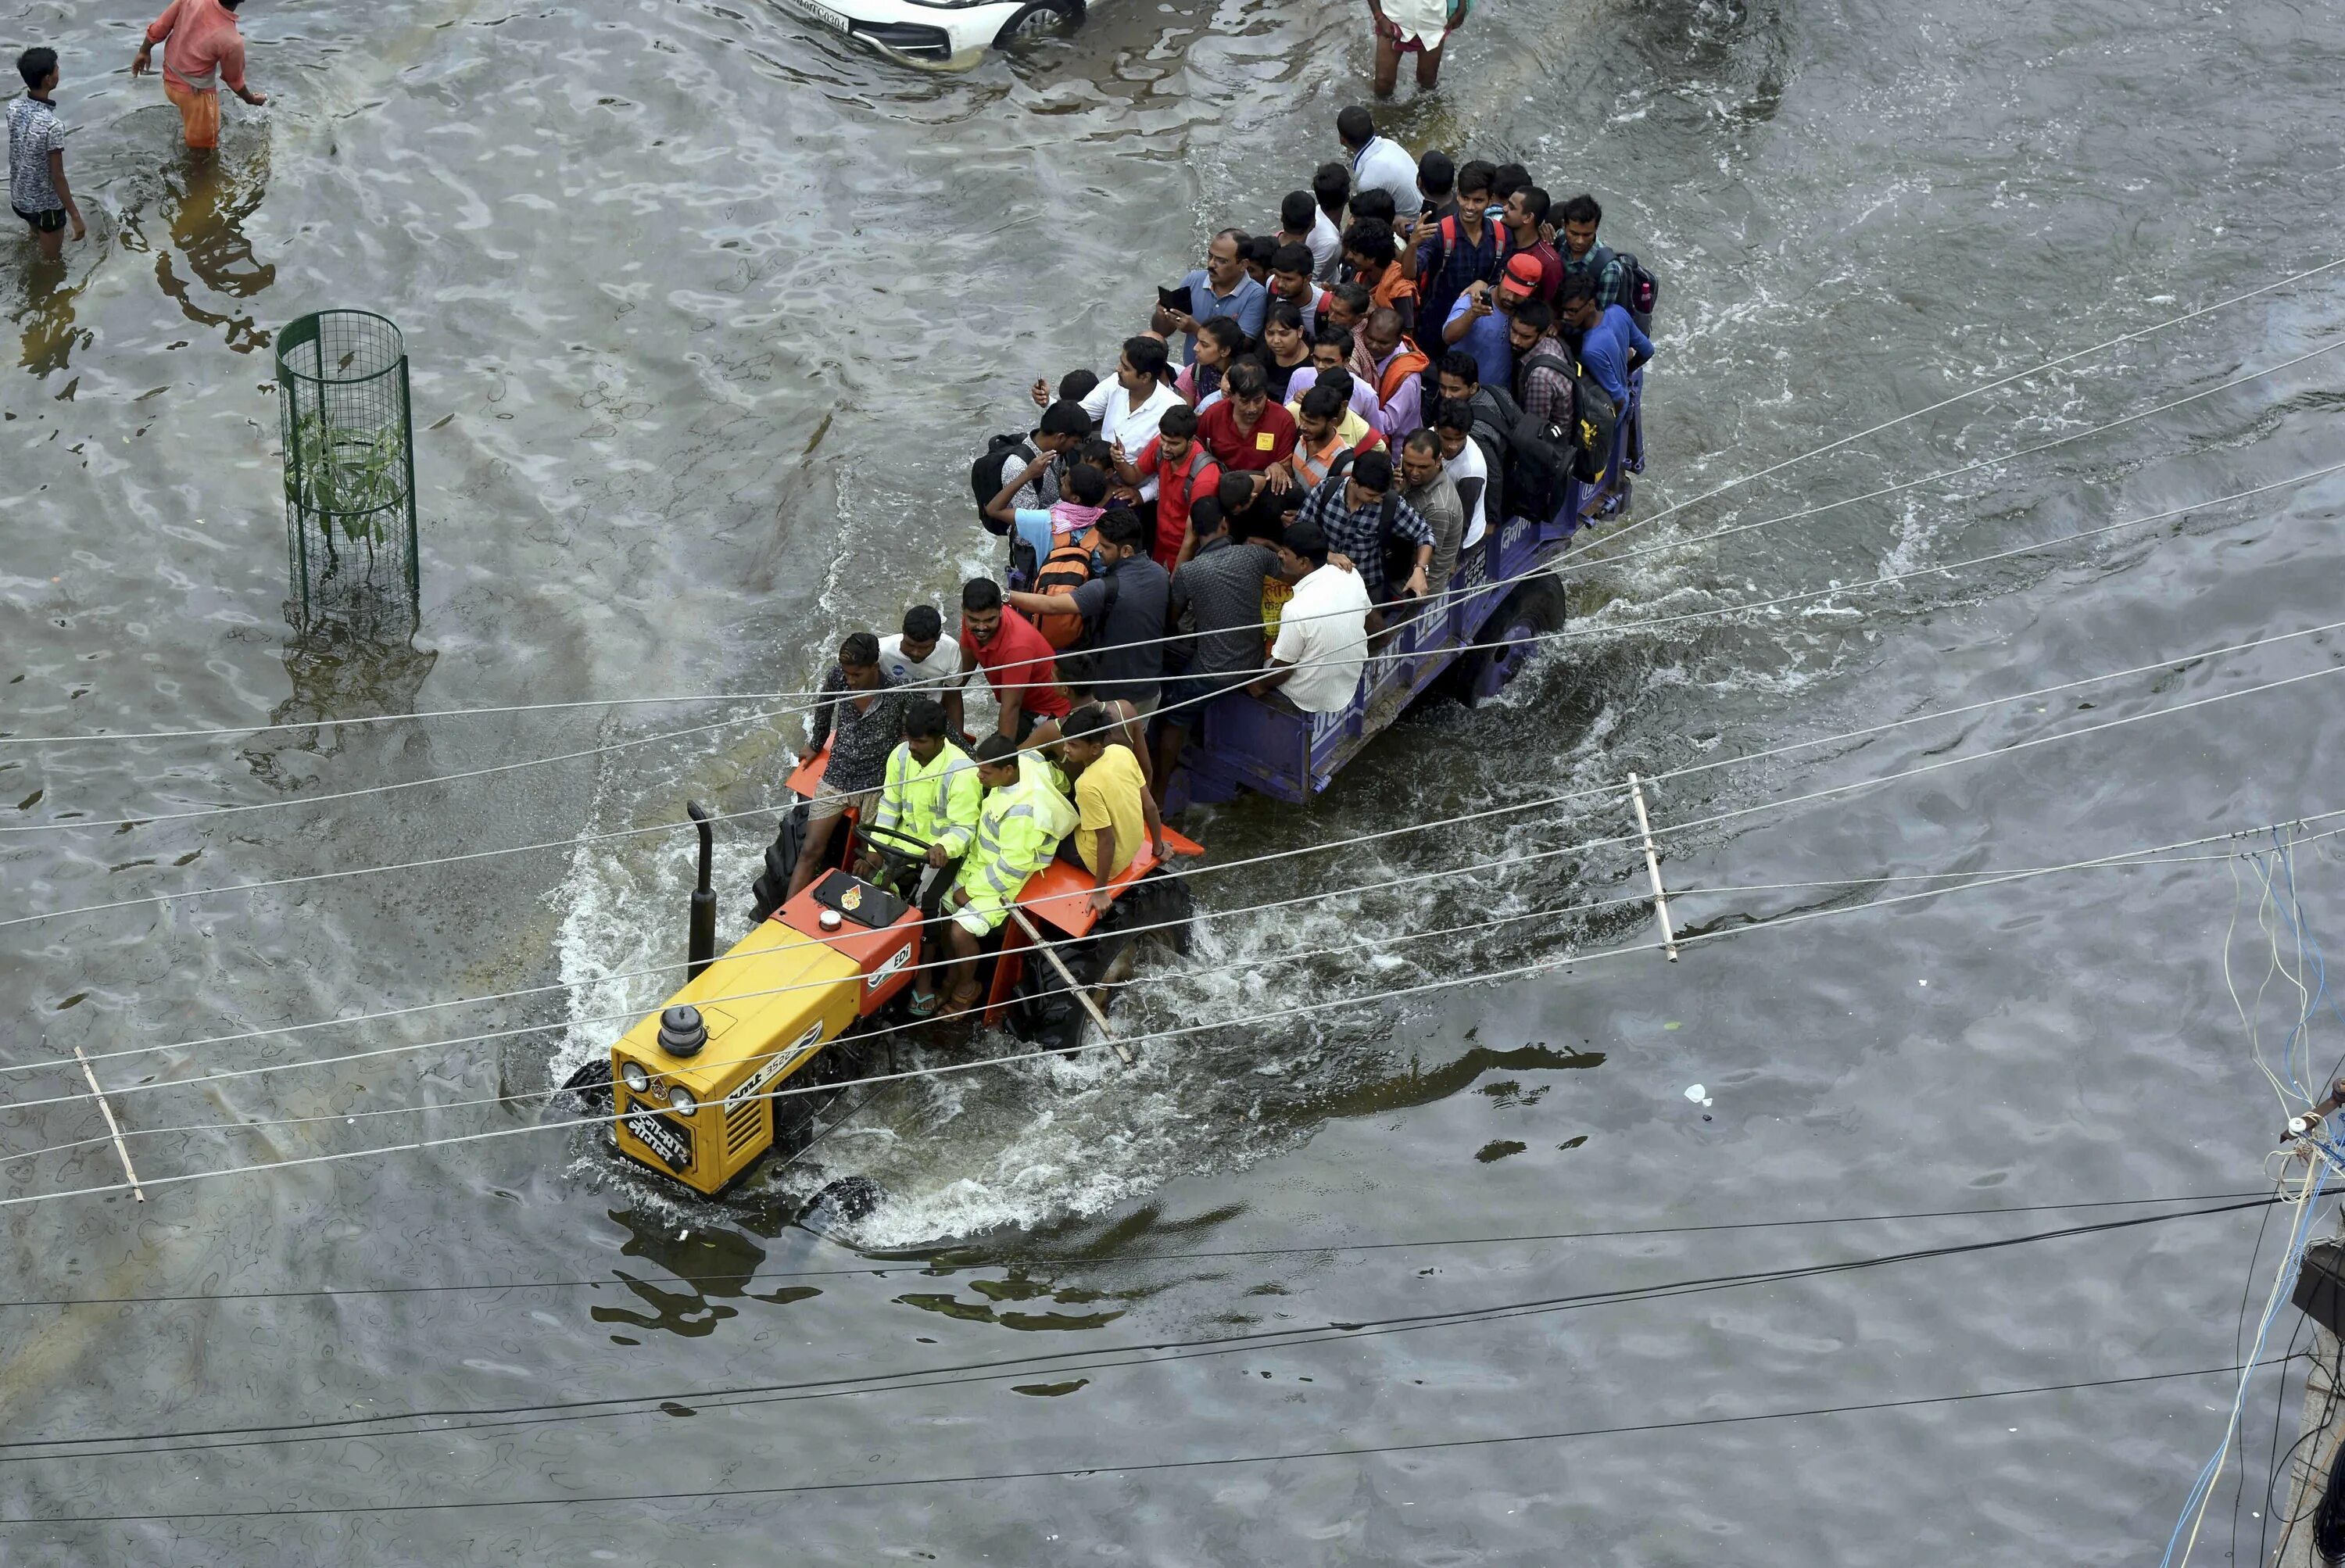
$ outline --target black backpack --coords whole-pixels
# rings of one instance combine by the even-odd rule
[[[1614,252],[1613,260],[1621,270],[1623,284],[1620,303],[1629,313],[1640,331],[1650,334],[1652,314],[1658,301],[1659,292],[1658,280],[1633,253]]]
[[[1619,413],[1612,397],[1574,360],[1550,352],[1538,352],[1526,358],[1518,368],[1518,374],[1541,366],[1564,372],[1575,384],[1571,426],[1550,423],[1536,425],[1526,417],[1518,422],[1514,443],[1526,485],[1541,477],[1549,487],[1559,483],[1566,466],[1584,483],[1602,483],[1610,460]]]
[[[1010,454],[1018,453],[1025,463],[1031,463],[1038,452],[1024,433],[1001,433],[990,437],[984,454],[971,463],[970,484],[980,522],[988,531],[999,536],[1010,535],[1011,526],[987,514],[986,508],[1002,488],[1004,465]]]

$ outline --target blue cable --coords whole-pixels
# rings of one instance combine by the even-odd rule
[[[2242,1372],[2241,1382],[2216,1452],[2200,1471],[2186,1501],[2160,1563],[2160,1568],[2169,1568],[2186,1529],[2217,1480],[2271,1328],[2282,1302],[2288,1299],[2311,1237],[2311,1220],[2320,1204],[2331,1166],[2322,1158],[2311,1171],[2312,1191],[2293,1220],[2289,1247],[2283,1259],[2281,1280],[2267,1306]],[[2345,1152],[2311,1133],[2305,1136],[2322,1154],[2345,1163]]]

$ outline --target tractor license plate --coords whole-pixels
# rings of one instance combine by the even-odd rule
[[[688,1171],[693,1163],[693,1137],[690,1126],[665,1115],[647,1110],[638,1110],[628,1115],[626,1125],[632,1135],[679,1175]]]

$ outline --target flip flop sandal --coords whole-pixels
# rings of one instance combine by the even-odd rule
[[[917,1020],[929,1018],[934,1015],[942,1004],[944,999],[941,994],[924,995],[916,992],[908,1002],[908,1013],[910,1017]]]
[[[981,988],[972,987],[965,992],[956,989],[949,997],[948,1011],[954,1013],[964,1013],[978,1009],[981,1003],[983,993]]]

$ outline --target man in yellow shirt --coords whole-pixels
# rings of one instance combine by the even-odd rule
[[[1096,887],[1089,901],[1094,913],[1104,913],[1114,901],[1108,885],[1129,867],[1144,841],[1161,860],[1167,854],[1160,815],[1132,748],[1110,743],[1119,720],[1096,703],[1075,711],[1064,722],[1063,752],[1070,766],[1077,769],[1073,789],[1078,817],[1077,829],[1070,840],[1081,864],[1093,874]]]

